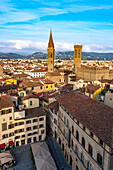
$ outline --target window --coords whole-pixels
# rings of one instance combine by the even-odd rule
[[[30,101],[30,106],[32,106],[32,101]]]
[[[19,122],[19,125],[23,125],[25,123],[23,122]]]
[[[24,136],[26,135],[22,135],[22,138],[26,137]]]
[[[18,133],[18,130],[15,130],[15,134]]]
[[[66,117],[64,115],[64,123],[66,123]]]
[[[67,125],[69,128],[69,120],[67,120]]]
[[[37,126],[33,126],[33,129],[37,129],[38,127]]]
[[[15,139],[19,139],[20,137],[21,136],[16,136]]]
[[[57,121],[54,117],[54,122],[57,126]]]
[[[24,130],[25,129],[20,129],[19,132],[23,132]]]
[[[31,129],[31,127],[27,127],[26,130],[26,131],[30,131]]]
[[[41,134],[44,134],[45,131],[43,130],[41,130]]]
[[[9,113],[12,113],[12,109],[9,109]]]
[[[72,126],[72,132],[74,135],[74,126]]]
[[[18,126],[19,124],[20,123],[15,123],[15,126]]]
[[[93,133],[91,132],[90,131],[90,136],[93,137]]]
[[[42,118],[39,118],[39,121],[43,121],[44,120],[43,116]]]
[[[2,110],[1,113],[1,115],[4,115],[5,114],[5,110]]]
[[[102,157],[98,152],[97,157],[97,161],[101,166],[102,164]]]
[[[32,87],[32,90],[34,90],[34,87]]]
[[[24,93],[20,93],[20,97],[24,97]]]
[[[76,146],[75,150],[77,155],[78,155],[78,147]]]
[[[91,145],[89,143],[88,151],[91,156],[92,156],[93,150]]]
[[[45,87],[48,88],[48,86]]]
[[[31,136],[33,134],[31,133],[30,133],[26,136]]]
[[[82,152],[81,155],[81,160],[84,164],[84,156]]]
[[[83,130],[85,131],[85,126],[83,126]]]
[[[38,134],[37,130],[36,132],[33,132],[33,135]]]
[[[9,137],[14,136],[14,135],[13,131],[12,133],[9,133]]]
[[[30,124],[31,122],[31,120],[27,120],[26,123],[26,124]]]
[[[3,123],[2,126],[2,131],[8,130],[7,129],[7,123]]]
[[[80,132],[76,131],[76,138],[79,142],[79,133]]]
[[[75,50],[75,58],[77,58],[77,50]]]
[[[4,139],[8,137],[8,134],[4,134],[2,137],[2,139]]]
[[[38,121],[37,120],[37,119],[33,119],[33,123]]]
[[[77,119],[77,123],[79,126],[79,121]]]
[[[82,145],[85,149],[85,140],[83,136],[82,139]]]
[[[9,126],[8,124],[8,129],[14,128],[14,124],[10,124]]]
[[[51,89],[53,87],[51,84]]]
[[[73,146],[73,139],[71,145],[72,143],[72,148]]]
[[[51,63],[52,65],[52,60]]]
[[[52,57],[52,52],[51,54],[51,59]]]
[[[12,117],[10,117],[9,120],[12,120]]]
[[[103,142],[100,138],[100,143],[103,147]]]
[[[39,135],[39,141],[42,140],[42,135]]]
[[[39,128],[43,128],[44,126],[44,124],[40,124],[39,127]]]
[[[91,170],[92,168],[91,164],[89,163],[91,162],[88,162],[87,167],[88,170]]]
[[[42,89],[42,86],[40,86],[40,89]]]

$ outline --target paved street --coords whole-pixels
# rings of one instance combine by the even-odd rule
[[[16,160],[17,164],[16,166],[10,169],[11,170],[15,169],[16,170],[35,170],[34,166],[31,159],[30,150],[30,145],[29,144],[27,145],[19,146],[13,149],[12,148],[12,152]]]
[[[60,146],[56,141],[56,139],[51,136],[50,135],[47,139],[47,143],[51,153],[53,157],[55,162],[56,162],[56,167],[57,165],[58,170],[63,170],[61,169],[66,170],[72,170],[71,166],[69,165],[64,156],[63,151],[60,150]]]

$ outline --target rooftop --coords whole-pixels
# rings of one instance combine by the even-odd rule
[[[66,93],[62,94],[57,97],[57,101],[62,105],[64,106],[67,111],[85,126],[99,138],[108,145],[108,146],[113,147],[112,131],[113,127],[113,108],[110,107],[92,99],[78,92],[73,91]]]

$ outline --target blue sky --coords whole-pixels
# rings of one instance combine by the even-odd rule
[[[20,52],[31,53],[37,51],[46,51],[50,28],[52,28],[56,51],[62,51],[73,50],[74,44],[83,44],[83,51],[108,52],[113,52],[113,2],[109,0],[97,0],[93,1],[89,0],[53,0],[55,1],[43,0],[0,0],[0,52]]]

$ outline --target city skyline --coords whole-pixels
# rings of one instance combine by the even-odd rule
[[[38,51],[46,52],[47,48],[47,44],[49,37],[49,32],[51,27],[53,31],[53,37],[55,45],[55,51],[66,51],[70,50],[73,51],[74,44],[83,44],[83,51],[90,52],[113,52],[113,21],[112,17],[113,11],[113,3],[109,1],[99,1],[91,2],[80,0],[51,1],[25,0],[20,1],[8,0],[1,0],[0,5],[0,11],[1,15],[0,22],[0,30],[1,34],[0,41],[0,52],[14,52],[18,53],[21,52],[26,52],[29,54]]]

